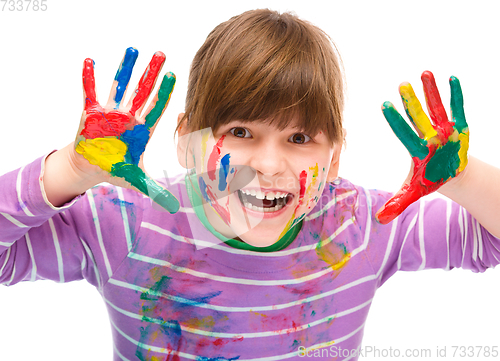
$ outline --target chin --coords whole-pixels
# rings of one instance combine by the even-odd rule
[[[239,236],[239,239],[248,244],[255,247],[265,247],[270,246],[277,242],[281,233],[282,232],[276,232],[276,229],[270,230],[265,230],[258,226]]]

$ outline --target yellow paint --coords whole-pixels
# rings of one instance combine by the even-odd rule
[[[311,192],[314,191],[316,183],[318,178],[319,170],[318,164],[316,163],[317,164],[313,167],[309,167],[309,171],[313,171],[312,175],[312,179],[305,192],[304,193],[304,200],[307,196],[311,199]],[[288,231],[293,223],[295,219],[296,213],[296,208],[290,219],[281,233],[279,237],[280,240]],[[312,200],[310,199],[309,198],[308,202]]]
[[[111,172],[112,166],[117,163],[124,161],[124,157],[127,151],[127,145],[118,139],[114,138],[95,138],[93,139],[87,139],[79,142],[75,149],[77,153],[82,154],[90,163],[98,166],[102,169],[108,172]]]
[[[201,162],[200,160],[201,166],[201,172],[203,172],[204,160],[206,153],[207,144],[209,137],[209,132],[205,132],[202,136],[201,149]]]
[[[468,162],[467,153],[469,146],[469,133],[468,129],[464,129],[464,132],[459,134],[459,140],[461,144],[461,147],[458,153],[460,160],[460,165],[458,171],[458,172],[462,172],[465,168],[466,167]]]
[[[316,248],[316,252],[319,258],[330,266],[333,270],[337,270],[343,267],[349,260],[351,256],[350,253],[346,253],[339,247],[335,250],[331,251],[334,244],[330,244],[330,246],[320,246],[321,242],[319,242]]]
[[[254,314],[258,316],[265,317],[269,317],[266,315],[261,313],[255,312],[251,312]]]
[[[419,131],[421,132],[425,140],[429,140],[437,135],[437,131],[433,128],[429,119],[423,110],[421,104],[415,94],[412,87],[409,83],[402,83],[399,89],[400,94],[403,99],[405,107]]]
[[[192,328],[203,329],[212,329],[215,325],[215,321],[213,317],[214,316],[208,316],[201,319],[197,318],[193,318],[186,321],[185,325]],[[219,322],[222,321],[227,321],[229,317],[225,316],[218,320]]]

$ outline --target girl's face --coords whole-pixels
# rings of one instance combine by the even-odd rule
[[[183,165],[195,169],[197,179],[204,202],[203,206],[208,219],[214,228],[228,238],[239,238],[250,245],[262,247],[274,244],[292,227],[299,223],[315,206],[320,198],[326,181],[335,179],[337,175],[340,146],[332,147],[326,135],[322,132],[313,137],[302,132],[293,122],[282,131],[264,122],[259,121],[249,122],[233,121],[220,127],[212,137],[210,128],[188,134],[189,140],[184,142],[184,146],[178,148],[179,160],[188,160]],[[181,127],[180,136],[185,135]]]

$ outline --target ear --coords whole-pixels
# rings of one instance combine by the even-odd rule
[[[339,161],[342,148],[345,144],[345,140],[347,132],[345,128],[342,128],[343,142],[341,143],[337,143],[334,145],[334,149],[329,171],[327,177],[327,181],[331,182],[335,180],[338,176],[339,166]]]
[[[178,116],[178,124],[179,126],[177,132],[178,133],[177,154],[178,161],[181,166],[187,169],[193,168],[194,164],[192,159],[193,155],[191,149],[188,145],[189,145],[189,132],[187,124],[187,118],[183,120],[184,116],[184,113],[180,113]]]

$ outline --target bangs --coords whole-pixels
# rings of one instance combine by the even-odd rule
[[[211,127],[215,132],[220,126],[235,120],[244,121],[265,121],[282,131],[294,121],[300,129],[311,137],[323,130],[332,143],[342,141],[343,79],[337,55],[328,36],[320,30],[288,13],[280,14],[266,10],[243,14],[220,25],[211,33],[193,61],[185,113],[189,115],[189,127],[200,129]]]

